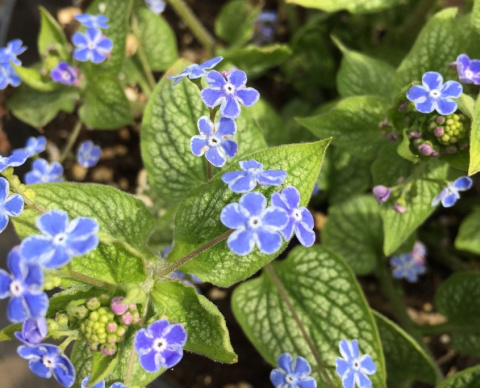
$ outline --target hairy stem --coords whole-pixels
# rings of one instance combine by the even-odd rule
[[[140,38],[140,34],[138,28],[138,22],[137,17],[133,17],[132,22],[132,28],[133,32],[137,39],[138,43],[137,53],[144,73],[149,85],[150,89],[147,94],[151,94],[156,85],[156,81],[155,80],[151,69],[148,62],[142,42]]]
[[[332,387],[334,386],[332,381],[329,376],[327,372],[326,367],[322,360],[320,355],[313,342],[306,330],[296,311],[289,298],[280,280],[276,274],[271,264],[267,264],[264,268],[268,272],[280,294],[281,297],[287,306],[301,332],[303,337],[311,351],[317,363],[318,368],[327,384]]]
[[[79,135],[82,128],[82,121],[78,120],[74,128],[69,137],[66,145],[63,151],[59,160],[61,164],[66,158],[70,152],[73,146]]]
[[[67,275],[68,278],[92,285],[93,286],[102,289],[113,291],[117,288],[116,286],[110,283],[105,282],[91,277],[80,273],[70,269]]]
[[[211,180],[212,176],[212,166],[211,164],[208,160],[206,161],[207,165],[207,182],[209,182]]]

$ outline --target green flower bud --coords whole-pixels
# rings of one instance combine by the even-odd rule
[[[101,352],[103,355],[110,356],[114,355],[117,350],[117,348],[116,344],[104,344],[103,346],[102,344]]]
[[[111,344],[116,343],[117,341],[117,335],[112,333],[107,335],[107,342]]]
[[[64,327],[68,327],[69,319],[69,317],[64,313],[57,313],[55,317],[55,321],[58,322],[59,325]]]
[[[84,305],[78,307],[75,313],[75,316],[81,319],[85,318],[88,314],[88,309]]]
[[[89,320],[95,322],[99,320],[100,316],[100,308],[99,310],[91,312],[89,316]]]
[[[91,298],[91,299],[87,301],[86,305],[89,310],[93,311],[99,309],[101,304],[100,305],[100,300],[99,302],[98,298]]]
[[[102,306],[109,306],[110,304],[110,296],[106,294],[103,294],[98,297],[100,298],[98,298]]]
[[[97,351],[99,346],[99,344],[94,342],[90,342],[89,345],[90,350],[95,351]]]
[[[116,331],[117,336],[122,337],[125,335],[126,331],[126,327],[124,326],[119,326]]]

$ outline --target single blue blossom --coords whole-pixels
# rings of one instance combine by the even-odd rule
[[[21,83],[21,79],[18,75],[13,67],[9,64],[0,64],[0,90],[1,90],[5,89],[8,85],[12,85],[14,87],[18,87]]]
[[[287,225],[280,231],[286,241],[291,239],[294,232],[297,238],[302,245],[309,247],[314,244],[316,236],[313,230],[314,226],[314,220],[312,215],[306,207],[300,207],[300,193],[294,186],[288,186],[279,193],[273,193],[271,199],[272,205],[276,206],[283,209],[287,212],[289,219]]]
[[[276,11],[262,11],[259,15],[257,19],[254,23],[255,31],[253,40],[255,44],[260,45],[272,42],[274,37],[277,23],[277,15]]]
[[[108,23],[109,19],[107,16],[99,14],[100,15],[93,15],[85,13],[86,14],[79,14],[74,16],[76,20],[80,22],[84,27],[89,28],[93,28],[104,29],[109,28],[109,27]]]
[[[23,42],[19,39],[15,39],[9,42],[8,42],[6,47],[0,49],[0,64],[8,64],[12,63],[18,66],[21,66],[21,61],[16,57],[26,51],[27,47],[23,46]]]
[[[69,65],[69,62],[60,62],[51,70],[50,75],[53,81],[62,84],[71,86],[75,84],[77,80],[78,74],[78,69]]]
[[[459,191],[465,191],[471,188],[473,184],[472,178],[465,176],[459,178],[453,182],[447,182],[447,186],[443,188],[439,194],[433,198],[431,205],[434,206],[438,205],[441,202],[443,206],[447,208],[453,206],[460,197]]]
[[[267,207],[267,199],[260,193],[253,192],[245,194],[241,197],[239,203],[232,203],[224,207],[220,216],[221,222],[228,228],[237,229],[228,237],[227,244],[231,251],[239,255],[248,255],[254,248],[256,244],[259,247],[260,251],[267,254],[271,254],[279,250],[282,244],[282,240],[280,232],[287,224],[289,220],[288,214],[284,209],[274,206]]]
[[[48,296],[42,291],[44,282],[44,278],[42,270],[40,266],[34,263],[27,263],[22,256],[17,246],[11,250],[7,259],[7,264],[11,272],[11,274],[0,268],[0,299],[10,298],[7,309],[7,316],[10,321],[15,322],[21,322],[30,318],[34,319],[39,318],[45,315],[48,307]]]
[[[258,100],[260,96],[258,91],[250,87],[246,88],[247,77],[244,71],[238,70],[231,71],[225,76],[214,70],[207,73],[206,80],[211,88],[204,88],[201,92],[201,97],[203,101],[210,109],[220,105],[220,114],[225,117],[233,119],[238,118],[241,112],[240,104],[249,107],[255,104]]]
[[[405,253],[398,256],[391,257],[390,263],[393,267],[393,274],[394,278],[399,279],[403,278],[411,282],[417,282],[418,278],[418,275],[424,274],[426,272],[425,265],[417,261],[410,253]]]
[[[72,37],[72,41],[76,48],[73,54],[74,58],[82,62],[89,61],[96,63],[101,63],[109,56],[113,46],[113,41],[103,35],[100,29],[94,28],[90,28],[84,33],[77,32]]]
[[[57,182],[62,182],[63,167],[60,163],[55,161],[50,164],[44,159],[40,158],[34,161],[32,165],[32,170],[25,174],[25,183],[28,184],[44,183]]]
[[[21,252],[27,261],[37,263],[46,269],[57,269],[69,263],[73,257],[85,255],[97,247],[99,240],[98,236],[99,226],[95,220],[87,217],[79,217],[69,221],[67,213],[61,210],[52,210],[38,217],[36,223],[36,227],[44,234],[30,236],[23,240],[21,244]]]
[[[168,320],[162,319],[152,323],[145,329],[140,329],[135,336],[134,345],[135,350],[139,356],[139,360],[142,367],[148,372],[153,373],[157,372],[162,368],[170,368],[176,365],[180,361],[183,356],[183,347],[187,340],[187,334],[182,324],[170,324]]]
[[[355,338],[353,341],[341,340],[339,344],[340,352],[343,358],[338,357],[336,360],[336,372],[342,379],[343,388],[354,388],[356,384],[360,388],[369,388],[372,386],[372,382],[367,376],[375,373],[377,369],[375,364],[370,355],[366,354],[360,357],[359,351],[358,342]]]
[[[456,65],[459,78],[462,83],[468,84],[472,84],[480,85],[480,60],[475,59],[471,60],[466,54],[462,54],[457,57]]]
[[[48,334],[48,330],[46,318],[42,316],[38,318],[32,319],[28,319],[23,322],[22,331],[14,334],[16,338],[25,344],[29,346],[34,346],[42,342],[47,335]]]
[[[442,75],[436,72],[426,72],[422,78],[422,85],[413,85],[408,91],[406,95],[407,99],[415,103],[415,108],[422,113],[430,113],[435,110],[442,115],[446,115],[454,113],[457,109],[457,103],[451,99],[461,97],[463,89],[461,84],[455,81],[447,81],[444,85]]]
[[[88,383],[90,379],[90,376],[88,376],[84,378],[81,383],[81,388],[105,388],[106,385],[104,380],[103,380],[96,384],[92,386],[87,386]]]
[[[223,57],[219,56],[214,58],[207,61],[200,65],[196,64],[189,65],[184,71],[177,75],[168,76],[167,79],[174,79],[173,86],[177,84],[185,78],[193,79],[197,79],[203,77],[208,74],[206,70],[214,68],[219,62],[223,60]]]
[[[100,146],[94,144],[92,141],[88,140],[81,143],[77,151],[77,162],[82,166],[86,168],[90,167],[94,167],[98,162],[100,158],[102,152]]]
[[[151,11],[156,14],[159,15],[164,12],[166,5],[165,1],[161,0],[146,0],[146,4]]]
[[[206,116],[202,116],[198,121],[197,125],[200,133],[200,135],[193,136],[191,139],[191,151],[196,156],[202,156],[205,154],[206,159],[213,165],[217,167],[222,167],[226,163],[227,157],[232,158],[236,155],[238,149],[238,145],[232,138],[236,131],[236,125],[233,119],[221,117],[214,126],[213,122]]]
[[[281,185],[288,175],[284,170],[264,170],[262,164],[252,159],[253,160],[238,162],[243,171],[238,171],[228,172],[222,175],[222,181],[227,184],[232,192],[241,193],[245,193],[254,189],[258,183],[261,186],[277,186]]]
[[[46,147],[46,143],[47,141],[45,136],[41,136],[37,137],[30,137],[28,138],[24,149],[28,152],[29,156],[33,156],[45,151]]]
[[[64,387],[69,388],[74,384],[76,375],[75,369],[68,357],[64,355],[62,350],[57,346],[49,344],[39,344],[33,347],[21,345],[17,350],[18,354],[23,358],[29,360],[29,368],[37,376],[45,378],[51,378],[52,374],[58,382]]]
[[[24,164],[26,160],[30,157],[28,150],[20,148],[13,151],[11,155],[7,157],[0,156],[0,172],[2,172],[6,169],[10,167],[17,167]]]
[[[18,194],[14,194],[9,196],[9,183],[7,179],[0,177],[0,233],[4,231],[7,226],[9,221],[9,217],[18,217],[22,213],[24,206],[24,202],[22,197]]]
[[[292,357],[288,352],[280,355],[277,362],[278,368],[271,371],[270,378],[273,385],[277,388],[317,388],[317,381],[311,376],[311,368],[307,360],[302,357],[296,357],[295,361],[292,360]]]

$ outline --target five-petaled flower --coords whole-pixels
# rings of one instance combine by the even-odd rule
[[[457,57],[456,63],[458,75],[461,82],[467,84],[476,84],[476,85],[480,84],[480,60],[475,59],[471,60],[466,54],[462,54]]]
[[[36,224],[37,228],[44,234],[30,236],[23,240],[21,244],[21,252],[27,261],[37,263],[46,269],[56,269],[69,263],[73,257],[85,255],[97,247],[99,240],[98,236],[99,226],[95,220],[87,217],[78,217],[69,222],[68,214],[61,210],[52,210],[38,217]]]
[[[47,141],[45,136],[40,136],[38,137],[30,137],[28,138],[24,149],[27,151],[30,156],[33,156],[42,152],[45,151],[46,147],[46,143]]]
[[[375,373],[377,368],[370,355],[366,354],[360,357],[359,351],[358,342],[355,338],[352,342],[343,339],[340,341],[339,346],[340,352],[343,358],[338,357],[336,360],[336,371],[339,376],[342,377],[342,384],[344,388],[354,388],[356,384],[360,388],[368,388],[372,386],[372,382],[367,376]]]
[[[317,384],[316,380],[311,375],[311,368],[307,360],[302,357],[296,357],[295,361],[292,360],[292,357],[288,352],[280,355],[277,362],[278,368],[273,370],[270,375],[270,379],[273,385],[277,388],[316,388]]]
[[[239,255],[248,255],[254,248],[256,244],[262,253],[271,254],[281,249],[282,239],[280,231],[286,226],[289,220],[289,216],[284,209],[274,206],[267,207],[267,199],[260,193],[252,192],[246,194],[241,197],[239,203],[232,203],[224,207],[221,213],[220,218],[222,223],[229,228],[236,229],[228,238],[227,243],[230,250]]]
[[[444,84],[442,75],[436,72],[426,72],[422,78],[422,85],[413,85],[407,92],[407,99],[415,103],[415,108],[422,113],[430,113],[435,110],[442,115],[446,115],[454,113],[457,109],[457,103],[451,99],[461,97],[463,89],[461,84],[455,81],[448,81]]]
[[[4,231],[8,224],[9,217],[17,217],[21,214],[23,210],[24,204],[23,198],[18,194],[14,194],[9,196],[9,182],[4,178],[0,176],[0,233]]]
[[[282,170],[263,170],[263,164],[253,160],[238,162],[243,171],[236,171],[228,172],[222,175],[222,181],[227,184],[232,192],[241,193],[245,193],[254,189],[258,183],[261,186],[277,186],[281,185],[287,176],[286,172]]]
[[[287,213],[289,217],[288,223],[281,231],[281,233],[287,242],[292,237],[294,232],[300,243],[308,248],[313,245],[315,241],[315,234],[313,230],[314,224],[314,220],[312,215],[306,207],[300,207],[300,193],[294,186],[288,186],[279,193],[273,193],[272,196],[271,201],[273,205],[284,209]]]
[[[25,183],[28,184],[44,183],[57,182],[62,182],[63,167],[60,163],[55,161],[50,164],[44,159],[40,158],[34,161],[32,165],[32,170],[25,174]]]
[[[257,19],[254,23],[255,31],[253,40],[255,44],[260,45],[272,42],[274,37],[278,17],[276,11],[262,11],[259,15]]]
[[[214,70],[207,73],[206,80],[211,88],[206,88],[201,91],[201,97],[204,103],[210,108],[220,105],[220,114],[225,117],[233,119],[238,118],[241,112],[240,104],[249,107],[255,104],[258,100],[260,96],[258,91],[250,87],[246,88],[247,77],[244,71],[238,70],[234,70],[228,73],[226,77]]]
[[[197,79],[203,77],[208,74],[206,70],[211,69],[217,65],[224,57],[219,56],[214,58],[207,61],[200,65],[196,64],[189,65],[184,71],[177,75],[168,76],[167,79],[174,79],[173,85],[175,85],[181,81],[185,78],[193,79]]]
[[[58,382],[64,387],[70,388],[74,384],[76,375],[75,369],[68,357],[64,355],[62,350],[57,346],[49,344],[39,344],[35,346],[28,346],[22,345],[18,347],[17,352],[23,358],[28,360],[30,370],[37,376],[45,378],[51,378],[52,374]]]
[[[78,74],[78,69],[71,66],[65,61],[60,62],[51,70],[50,75],[53,81],[66,85],[73,85],[76,83]]]
[[[418,279],[418,275],[422,274],[426,271],[424,263],[417,261],[414,256],[409,253],[405,253],[398,256],[391,257],[390,263],[393,267],[393,275],[396,279],[400,279],[404,278],[410,282],[416,282]]]
[[[205,155],[206,159],[213,165],[217,167],[221,167],[226,163],[227,157],[233,158],[237,152],[238,147],[236,142],[232,138],[236,131],[236,125],[233,119],[221,117],[214,126],[213,122],[206,116],[202,116],[197,123],[200,134],[191,138],[191,150],[194,155],[199,156]]]
[[[22,342],[27,345],[36,345],[42,342],[45,337],[47,336],[48,330],[46,318],[42,316],[38,318],[32,319],[28,319],[24,321],[21,332],[15,332],[15,337]]]
[[[466,176],[464,176],[457,179],[453,182],[447,182],[447,186],[443,188],[439,194],[433,198],[431,205],[435,206],[441,202],[443,206],[447,208],[453,206],[460,197],[459,191],[465,191],[471,188],[473,184],[472,179]]]
[[[19,39],[15,39],[7,43],[6,47],[0,49],[0,64],[8,64],[12,63],[18,66],[21,66],[21,61],[16,57],[23,53],[27,48],[26,46],[22,46],[23,42]]]
[[[100,158],[102,152],[100,146],[94,144],[92,141],[88,140],[81,143],[77,151],[77,162],[82,166],[86,168],[90,167],[94,167],[98,162]]]
[[[159,15],[164,11],[166,6],[165,1],[161,0],[146,0],[146,3],[149,9],[156,14]]]
[[[113,47],[113,42],[102,34],[101,30],[96,28],[89,28],[85,33],[77,32],[72,37],[73,44],[77,47],[74,51],[73,55],[75,59],[83,62],[88,61],[95,63],[100,63],[104,61],[110,53]]]
[[[108,23],[109,19],[107,16],[99,14],[100,15],[83,14],[79,14],[74,16],[77,21],[78,21],[84,26],[88,28],[96,28],[105,29],[109,27]]]
[[[21,79],[16,72],[13,67],[9,64],[0,64],[0,90],[1,90],[5,89],[8,85],[12,85],[14,87],[18,87],[21,83]]]
[[[0,299],[10,298],[7,310],[7,316],[10,321],[15,322],[20,322],[30,318],[34,319],[44,316],[48,307],[48,296],[42,291],[44,282],[44,278],[42,270],[40,266],[34,263],[27,263],[21,255],[19,250],[16,246],[10,252],[8,256],[8,266],[11,271],[11,274],[0,268]]]
[[[7,157],[0,156],[0,172],[1,172],[10,167],[17,167],[25,163],[25,162],[30,156],[28,150],[20,148],[13,151],[11,155]]]
[[[157,372],[162,368],[170,368],[174,366],[180,361],[183,356],[183,347],[187,340],[187,334],[182,324],[170,324],[168,320],[162,319],[152,323],[145,329],[140,329],[135,336],[134,345],[135,351],[138,353],[141,366],[147,371],[153,373]]]

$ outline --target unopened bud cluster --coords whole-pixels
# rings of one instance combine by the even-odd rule
[[[459,149],[465,149],[468,145],[468,137],[469,129],[466,117],[463,115],[453,114],[445,116],[435,114],[429,118],[428,128],[429,132],[434,136],[436,141],[440,144],[447,147],[445,151],[447,153],[454,153]]]

